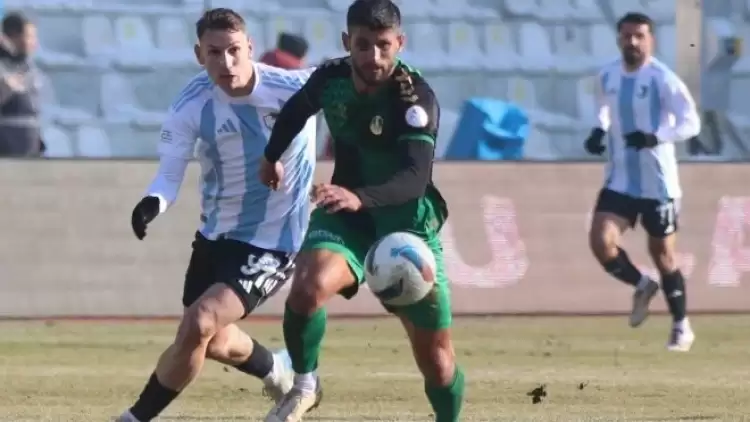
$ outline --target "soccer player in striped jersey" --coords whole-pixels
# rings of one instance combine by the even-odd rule
[[[262,380],[268,393],[278,401],[291,387],[291,374],[283,361],[234,325],[280,289],[293,269],[293,260],[302,243],[311,211],[309,198],[315,161],[315,119],[310,119],[282,158],[287,172],[282,188],[272,191],[257,180],[261,158],[277,113],[290,96],[306,82],[312,70],[289,71],[252,62],[252,49],[242,17],[230,9],[214,9],[206,12],[196,25],[198,40],[195,50],[198,60],[205,70],[190,82],[171,107],[161,133],[159,170],[146,195],[133,210],[131,223],[136,237],[143,239],[149,222],[169,208],[175,201],[189,161],[197,151],[202,171],[202,213],[185,279],[182,301],[185,309],[175,340],[164,352],[138,400],[118,420],[124,422],[147,422],[158,416],[199,373],[206,358],[216,360]]]
[[[696,105],[685,85],[672,70],[652,56],[654,44],[653,23],[648,16],[638,13],[628,13],[617,23],[618,43],[623,56],[602,68],[597,82],[598,124],[584,144],[589,153],[600,155],[606,151],[608,158],[605,184],[598,197],[590,231],[590,243],[593,253],[607,272],[635,289],[630,325],[636,328],[646,319],[650,302],[659,289],[659,283],[642,274],[633,264],[618,243],[623,232],[634,227],[638,219],[648,235],[648,250],[660,274],[661,284],[673,321],[667,346],[671,351],[689,351],[695,337],[686,316],[686,301],[685,280],[675,260],[675,246],[681,194],[674,144],[699,135],[701,124]]]

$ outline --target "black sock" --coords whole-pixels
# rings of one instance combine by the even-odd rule
[[[242,372],[256,377],[260,379],[264,378],[273,370],[274,362],[273,354],[265,347],[253,339],[253,350],[248,360],[241,364],[235,366],[235,368]]]
[[[685,282],[684,277],[679,269],[674,272],[669,274],[661,274],[662,281],[661,283],[663,292],[667,301],[668,307],[674,321],[677,322],[683,320],[686,315],[686,299]]]
[[[157,417],[179,394],[179,392],[171,390],[163,386],[158,380],[154,372],[149,379],[137,402],[129,409],[130,413],[141,422],[148,422]]]
[[[638,285],[643,275],[631,262],[627,254],[623,249],[618,247],[618,256],[610,261],[603,264],[605,271],[619,280],[629,285],[636,286]]]

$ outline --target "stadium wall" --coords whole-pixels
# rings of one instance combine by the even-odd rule
[[[0,317],[16,318],[58,316],[83,317],[141,317],[180,315],[181,284],[198,218],[197,166],[192,165],[176,206],[153,223],[145,242],[134,239],[129,224],[131,210],[156,170],[156,162],[74,161],[1,161],[0,166],[0,221],[5,225],[0,240]],[[434,178],[450,203],[451,215],[444,231],[446,259],[453,284],[454,309],[460,314],[544,313],[549,314],[602,314],[627,312],[630,298],[629,289],[607,277],[591,257],[587,244],[587,229],[590,211],[602,178],[601,164],[477,163],[437,163]],[[695,164],[682,164],[681,172],[686,193],[682,206],[679,260],[689,279],[688,304],[698,312],[750,312],[750,241],[746,241],[750,211],[750,167],[745,164]],[[331,314],[376,315],[383,311],[365,290],[352,301],[337,299],[330,305]],[[629,234],[625,243],[637,263],[653,274],[645,253],[645,239],[640,231]],[[272,316],[281,313],[285,291],[260,309],[258,314]],[[317,179],[325,181],[333,168],[328,162],[318,168]],[[662,300],[657,300],[657,310],[664,310]]]

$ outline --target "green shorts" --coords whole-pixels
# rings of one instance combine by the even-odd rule
[[[370,247],[381,236],[373,236],[365,232],[353,228],[345,223],[339,215],[329,214],[321,209],[317,209],[312,214],[309,228],[301,250],[326,249],[339,254],[345,258],[356,280],[356,284],[339,292],[344,297],[349,299],[355,296],[364,280],[365,268],[364,264],[366,255]],[[437,233],[428,236],[421,235],[434,253],[437,265],[436,272],[436,282],[432,292],[422,300],[412,305],[396,308],[383,305],[388,312],[404,316],[418,328],[430,330],[438,330],[450,327],[452,322],[452,316],[449,283],[445,269],[442,246]]]

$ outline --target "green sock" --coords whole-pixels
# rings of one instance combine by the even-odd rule
[[[456,366],[453,379],[450,385],[437,387],[425,383],[425,392],[435,414],[435,422],[457,422],[461,411],[463,400],[465,384],[464,375],[460,367]]]
[[[312,372],[317,369],[320,349],[325,332],[327,315],[324,307],[316,311],[311,316],[300,315],[291,310],[288,305],[285,308],[283,324],[283,330],[285,342],[292,362],[292,367],[296,373],[303,374]]]

